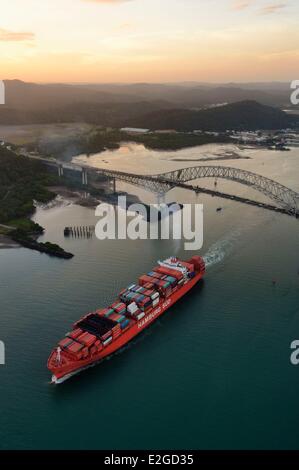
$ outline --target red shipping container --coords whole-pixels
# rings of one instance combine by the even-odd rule
[[[67,349],[71,352],[76,353],[82,350],[84,346],[82,344],[75,342],[74,342],[70,345],[69,345]]]
[[[93,344],[94,344],[97,339],[96,336],[93,335],[89,333],[83,333],[80,337],[79,335],[78,341],[79,341],[84,344],[84,345],[89,347]]]
[[[72,339],[68,338],[65,338],[59,342],[59,346],[63,348],[65,348],[71,344],[72,344],[73,340],[72,342]]]
[[[149,313],[154,309],[152,308],[154,307],[150,306],[145,309],[144,310],[144,311],[147,315]]]
[[[121,315],[121,316],[126,314],[126,305],[125,308],[121,307],[123,308],[115,309],[115,311],[116,313],[120,315]]]
[[[103,340],[106,340],[110,335],[111,337],[112,331],[108,331],[108,332],[101,336],[102,341]]]
[[[80,328],[78,328],[74,330],[68,334],[69,339],[70,338],[73,338],[74,339],[79,337],[83,332]]]
[[[126,308],[126,307],[125,303],[121,302],[119,303],[119,307],[117,307],[117,310],[120,310]]]
[[[146,289],[151,288],[153,288],[159,281],[160,280],[154,277],[146,276],[142,276],[139,280],[139,285],[146,288]],[[150,285],[149,287],[147,286]]]
[[[82,354],[83,358],[89,357],[88,356],[89,352],[87,347],[84,347],[83,351],[82,349]]]
[[[159,266],[159,267],[154,268],[154,271],[174,277],[178,280],[182,279],[183,278],[183,274],[179,271],[177,271],[173,269],[162,267]]]
[[[98,351],[102,350],[103,349],[103,345],[102,344],[98,339],[95,343],[95,345]]]
[[[142,286],[143,286],[148,283],[153,283],[155,282],[155,278],[151,278],[150,276],[144,275],[139,278],[139,285]]]
[[[151,290],[147,290],[142,294],[149,297],[155,293],[156,291],[152,289]]]
[[[184,261],[180,261],[181,265],[187,268],[189,270],[187,271],[193,272],[194,270],[194,264],[189,263]]]
[[[106,316],[104,315],[111,309],[106,308],[105,309],[101,309],[96,311],[97,314],[102,317],[102,316]]]
[[[94,345],[92,347],[91,345],[90,352],[92,355],[93,355],[97,353],[98,351],[97,347]]]
[[[147,289],[152,289],[154,286],[154,284],[152,283],[148,283],[143,286]]]
[[[83,339],[90,333],[86,332],[82,332],[82,333],[77,339],[77,341],[81,341],[81,339]]]
[[[140,305],[144,305],[149,302],[151,302],[151,301],[150,297],[146,297],[140,302],[139,303]]]
[[[121,317],[122,316],[116,313],[114,313],[110,315],[109,318],[110,319],[114,321],[118,321]]]
[[[141,312],[141,310],[140,309],[136,310],[134,313],[133,312],[131,316],[134,318],[138,316]]]
[[[122,305],[122,303],[118,301],[114,302],[110,307],[110,308],[115,309],[121,305]]]
[[[163,273],[162,275],[161,273],[154,271],[151,272],[153,273],[151,277],[157,278],[159,279],[163,277]]]

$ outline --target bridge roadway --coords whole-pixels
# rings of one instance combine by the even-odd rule
[[[148,190],[159,193],[164,193],[175,187],[179,187],[216,196],[266,208],[272,210],[276,210],[280,212],[298,217],[299,213],[299,194],[283,185],[266,177],[248,171],[230,167],[208,165],[210,166],[203,166],[189,167],[157,175],[138,175],[116,171],[104,170],[99,170],[103,174],[133,184],[140,186]],[[218,178],[229,180],[251,187],[273,200],[278,205],[274,205],[259,202],[238,196],[221,192],[216,190],[209,190],[197,185],[186,184],[188,181],[211,177],[217,181]]]
[[[95,173],[116,180],[139,186],[149,191],[160,194],[164,194],[175,187],[179,187],[200,193],[204,193],[222,198],[233,200],[247,204],[256,206],[294,216],[299,218],[299,194],[291,189],[275,181],[252,172],[231,167],[221,166],[202,166],[188,167],[160,174],[152,175],[143,175],[117,171],[113,170],[95,168],[85,164],[74,164],[61,161],[34,156],[26,155],[48,165],[57,167],[59,176],[63,176],[63,170],[66,169],[82,173],[82,185],[88,185],[88,173]],[[268,204],[231,194],[224,193],[217,190],[207,189],[197,185],[186,184],[188,182],[201,178],[213,178],[217,181],[218,178],[233,181],[250,187],[270,198],[276,205]]]

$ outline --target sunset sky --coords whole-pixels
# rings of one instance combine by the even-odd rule
[[[0,14],[0,79],[18,78],[26,81],[47,82],[156,82],[193,80],[218,82],[229,81],[258,81],[299,79],[299,0],[50,0],[2,0]]]

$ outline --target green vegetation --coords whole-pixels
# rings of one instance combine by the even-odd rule
[[[13,228],[1,227],[2,233],[9,236],[13,240],[26,247],[32,249],[55,256],[63,258],[70,258],[74,255],[66,252],[59,246],[48,242],[44,243],[40,243],[34,238],[44,232],[43,227],[29,219],[34,211],[34,200],[44,203],[48,202],[55,197],[54,193],[49,191],[46,186],[52,184],[57,180],[53,176],[49,175],[40,163],[19,156],[4,147],[0,147],[0,223]]]
[[[11,229],[6,227],[4,227],[0,225],[0,235],[4,235],[5,236],[9,235],[9,234],[11,231]]]
[[[156,150],[176,150],[184,148],[197,146],[212,143],[222,143],[229,142],[230,138],[224,134],[217,136],[202,134],[201,135],[181,133],[151,133],[149,134],[137,135],[130,139],[137,143],[142,143],[145,147]]]
[[[10,232],[10,237],[15,241],[25,247],[28,248],[57,257],[68,259],[72,258],[73,254],[67,252],[62,248],[59,245],[48,242],[44,243],[38,242],[30,236],[26,230],[18,229]]]
[[[31,145],[31,150],[36,150],[50,157],[54,157],[67,160],[81,153],[91,154],[101,152],[107,149],[118,149],[122,142],[133,142],[141,144],[150,149],[159,150],[175,150],[211,143],[222,143],[229,142],[229,137],[224,134],[217,136],[203,134],[199,135],[193,134],[169,132],[134,135],[123,132],[118,129],[102,128],[97,127],[83,135],[65,138],[59,138],[52,142],[43,142],[38,144],[37,149]]]
[[[38,235],[43,233],[44,232],[44,228],[37,223],[34,222],[30,219],[24,218],[20,218],[22,219],[9,220],[9,225],[17,229],[22,230],[26,232],[34,235]]]
[[[31,161],[23,157],[18,156],[13,152],[4,147],[0,147],[0,223],[6,223],[13,220],[29,216],[34,212],[34,200],[44,203],[48,202],[56,196],[45,187],[54,183],[55,179],[47,173],[39,162]]]
[[[84,153],[90,154],[100,152],[106,149],[118,149],[122,140],[128,140],[127,135],[119,130],[115,129],[108,129],[96,128],[90,132],[86,135],[85,139],[82,139],[82,145],[84,149]]]
[[[182,132],[186,132],[198,129],[205,131],[225,132],[227,130],[240,130],[279,129],[291,127],[295,127],[298,123],[298,118],[289,115],[279,109],[262,105],[254,101],[243,101],[203,110],[177,109],[168,109],[150,113],[138,120],[138,126],[153,129],[175,129]],[[133,124],[137,125],[137,121]]]

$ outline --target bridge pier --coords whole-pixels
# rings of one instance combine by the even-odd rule
[[[116,180],[115,176],[112,180],[113,194],[117,193],[116,192]]]
[[[299,218],[299,194],[298,197],[293,198],[295,199],[294,209],[296,219],[297,218]]]
[[[63,170],[63,165],[58,165],[58,176],[61,177],[62,177],[64,173]]]
[[[162,193],[158,193],[157,196],[157,203],[158,205],[163,204],[165,204],[165,194],[164,192]]]
[[[82,185],[88,185],[88,181],[87,170],[83,168],[82,169]]]

